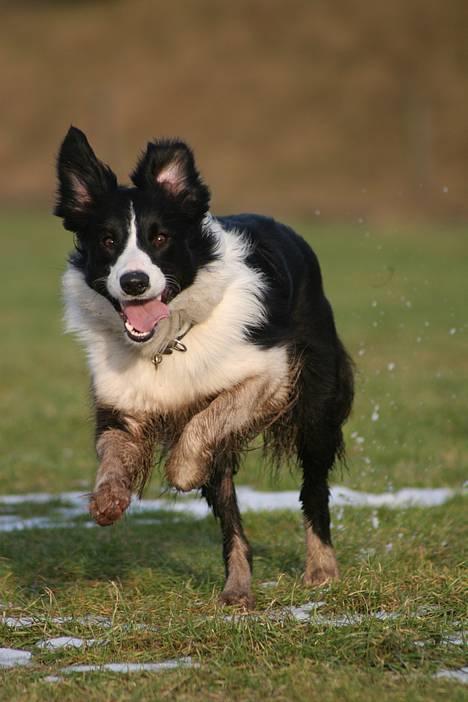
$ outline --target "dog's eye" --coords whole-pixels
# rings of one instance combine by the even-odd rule
[[[114,239],[110,236],[105,236],[101,241],[102,246],[109,252],[113,251],[115,247],[115,243]]]
[[[161,233],[157,233],[152,239],[152,243],[155,248],[160,248],[168,241],[169,237],[165,234]]]

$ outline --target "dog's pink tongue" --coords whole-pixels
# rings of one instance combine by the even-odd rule
[[[158,322],[162,319],[169,317],[169,307],[157,299],[153,299],[146,302],[140,303],[123,303],[123,310],[128,320],[135,330],[141,332],[150,332]]]

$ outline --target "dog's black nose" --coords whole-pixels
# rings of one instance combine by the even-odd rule
[[[124,274],[120,277],[120,286],[124,292],[130,295],[141,295],[150,287],[150,280],[148,275],[142,271],[131,271]]]

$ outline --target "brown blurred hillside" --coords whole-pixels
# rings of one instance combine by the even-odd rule
[[[0,200],[5,204],[52,203],[54,183],[54,156],[70,122],[85,130],[99,155],[125,180],[146,140],[158,135],[180,135],[194,146],[201,169],[214,192],[214,211],[261,210],[284,216],[307,217],[316,214],[333,218],[465,218],[468,213],[468,4],[467,0],[394,0],[390,3],[372,0],[298,1],[261,0],[164,2],[147,0],[43,2],[2,2],[0,37],[0,83],[2,106],[0,121]]]

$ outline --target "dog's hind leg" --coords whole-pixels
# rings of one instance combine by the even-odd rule
[[[245,608],[252,608],[255,603],[251,590],[251,577],[252,565],[251,548],[245,536],[238,507],[233,479],[233,475],[238,463],[238,455],[226,453],[216,458],[213,464],[210,481],[201,489],[215,516],[220,522],[223,540],[223,555],[225,567],[226,580],[220,600],[223,604],[243,606]]]
[[[337,450],[337,443],[333,438],[326,435],[328,430],[324,429],[325,436],[315,431],[312,436],[299,435],[298,448],[298,456],[303,468],[303,483],[300,495],[303,510],[306,539],[306,563],[304,581],[306,585],[320,585],[339,577],[338,567],[331,539],[330,527],[329,494],[327,475],[334,462]]]
[[[138,486],[142,487],[150,471],[153,458],[154,439],[150,428],[143,423],[119,413],[109,408],[98,406],[96,410],[96,449],[100,462],[94,490],[90,497],[89,509],[91,515],[100,526],[110,525],[120,518],[131,502],[132,489]]]
[[[335,355],[304,354],[300,385],[301,389],[296,407],[296,419],[298,427],[297,442],[298,457],[303,469],[303,481],[301,496],[305,524],[307,553],[304,580],[307,585],[319,585],[339,577],[338,567],[331,540],[330,525],[328,475],[336,459],[342,457],[344,451],[342,427],[350,412],[353,399],[353,370],[352,363],[339,339],[336,338]],[[321,370],[318,375],[317,368]]]

